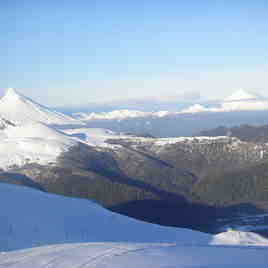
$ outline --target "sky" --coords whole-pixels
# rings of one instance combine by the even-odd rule
[[[138,0],[134,1],[116,0],[85,0],[67,1],[10,0],[0,2],[0,96],[6,88],[11,87],[43,104],[54,106],[85,104],[91,102],[103,102],[124,99],[180,95],[191,92],[199,92],[203,98],[212,99],[225,97],[237,89],[242,88],[267,96],[268,80],[268,0],[262,0],[228,0],[223,1],[213,0],[191,0],[187,1],[173,0]]]

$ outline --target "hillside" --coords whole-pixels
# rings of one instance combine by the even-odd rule
[[[151,243],[155,242],[170,243],[176,242],[181,243],[197,243],[208,244],[211,239],[210,235],[186,229],[163,227],[135,220],[109,211],[89,200],[70,198],[50,194],[24,187],[0,183],[0,201],[1,219],[0,226],[1,232],[0,251],[11,250],[43,245],[82,242],[122,242]]]
[[[214,137],[208,136],[168,138],[138,137],[132,134],[117,132],[105,129],[81,127],[53,126],[38,122],[38,118],[33,117],[30,122],[16,124],[2,117],[4,126],[0,131],[1,167],[0,181],[16,184],[30,186],[52,193],[95,200],[102,205],[116,212],[150,222],[169,226],[190,227],[194,229],[211,232],[218,232],[218,219],[238,216],[242,213],[247,214],[265,214],[267,210],[266,186],[267,174],[266,166],[268,159],[268,144],[243,140],[235,137],[225,136]],[[32,103],[31,109],[36,110],[39,106]]]
[[[146,223],[113,213],[88,200],[69,198],[45,193],[25,187],[4,184],[0,183],[0,207],[2,219],[0,223],[1,234],[0,249],[0,267],[27,268],[62,267],[67,268],[104,267],[138,267],[151,268],[174,267],[205,267],[212,268],[221,266],[226,267],[257,267],[262,268],[266,267],[266,259],[268,240],[256,234],[245,232],[228,231],[214,236],[186,229],[165,227]]]
[[[251,125],[238,125],[240,126],[229,127],[221,126],[214,129],[205,130],[200,132],[200,136],[211,136],[213,137],[227,135],[227,134],[237,138],[243,141],[261,143],[267,143],[268,141],[268,125],[261,125],[257,126]]]

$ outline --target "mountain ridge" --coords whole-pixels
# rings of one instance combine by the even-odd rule
[[[71,117],[52,110],[47,107],[42,105],[19,93],[15,90],[11,88],[8,88],[4,96],[0,100],[0,116],[6,119],[15,123],[21,123],[19,124],[36,121],[52,125],[83,125],[83,123]]]

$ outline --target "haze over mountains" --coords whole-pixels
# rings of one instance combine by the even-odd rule
[[[202,131],[224,125],[228,127],[244,124],[260,125],[267,123],[268,109],[268,103],[267,99],[256,94],[250,93],[240,88],[228,97],[220,101],[200,103],[191,103],[181,109],[178,105],[177,111],[167,110],[159,110],[152,112],[146,112],[139,110],[128,110],[130,109],[107,111],[109,112],[78,113],[72,114],[78,119],[93,127],[110,129],[116,132],[130,132],[138,134],[145,133],[157,137],[195,136]]]
[[[167,110],[165,111],[147,112],[135,110],[126,110],[128,109],[120,110],[115,110],[110,112],[96,113],[84,114],[86,113],[76,113],[79,119],[84,121],[99,120],[108,120],[119,119],[119,120],[131,118],[146,117],[165,117],[175,115],[191,113],[210,112],[228,112],[232,111],[255,110],[268,110],[268,100],[264,98],[253,93],[250,93],[243,89],[239,89],[232,94],[221,101],[214,102],[215,107],[207,107],[200,104],[195,104],[189,107],[187,107],[179,111],[173,111]],[[179,110],[179,100],[177,110]],[[213,101],[210,105],[213,105]]]

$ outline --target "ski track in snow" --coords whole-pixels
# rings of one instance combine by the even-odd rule
[[[231,246],[195,245],[157,244],[127,244],[94,243],[90,244],[78,244],[74,245],[70,244],[43,247],[39,248],[31,249],[29,254],[26,249],[22,251],[16,257],[16,251],[1,255],[4,258],[9,255],[8,261],[1,263],[1,257],[0,260],[0,268],[18,268],[22,267],[41,268],[62,268],[66,267],[79,268],[87,268],[108,267],[110,262],[115,263],[118,261],[114,258],[121,257],[128,258],[127,255],[136,256],[145,256],[148,254],[147,249],[150,252],[156,252],[156,257],[159,251],[172,250],[172,248],[178,251],[179,256],[185,251],[188,252],[198,252],[202,249],[207,250],[211,249],[218,250],[227,250],[227,252],[233,251],[240,252],[238,256],[243,256],[243,254],[256,254],[261,251],[265,250],[267,253],[267,248],[263,247]],[[174,265],[169,267],[200,267],[198,266],[186,266],[182,265],[175,266]],[[91,250],[97,250],[97,253],[92,254]],[[21,258],[19,257],[26,253],[26,256]],[[15,261],[11,261],[14,257],[15,253]],[[209,266],[199,266],[202,267],[211,267]],[[166,268],[170,266],[162,266]]]
[[[21,265],[25,263],[27,263],[27,261],[32,259],[35,258],[41,257],[46,254],[49,253],[55,249],[54,253],[57,254],[63,250],[73,249],[77,247],[77,245],[75,246],[71,245],[73,244],[68,245],[62,244],[64,245],[53,245],[49,247],[43,247],[42,253],[33,251],[30,253],[26,255],[24,255],[24,251],[23,249],[21,253],[22,257],[20,259],[20,254],[16,259],[16,261],[8,261],[1,264],[0,262],[0,267],[11,267],[18,264]],[[6,255],[5,251],[3,254]],[[68,249],[65,248],[68,247]],[[12,251],[11,255],[13,253]],[[11,257],[12,259],[12,256]]]
[[[127,254],[136,252],[141,251],[143,251],[147,249],[152,249],[160,246],[150,245],[145,246],[141,247],[140,245],[138,246],[127,247],[119,246],[113,247],[101,253],[89,258],[87,261],[80,265],[73,268],[91,268],[98,267],[96,266],[105,262],[109,259],[117,256],[121,256]]]

